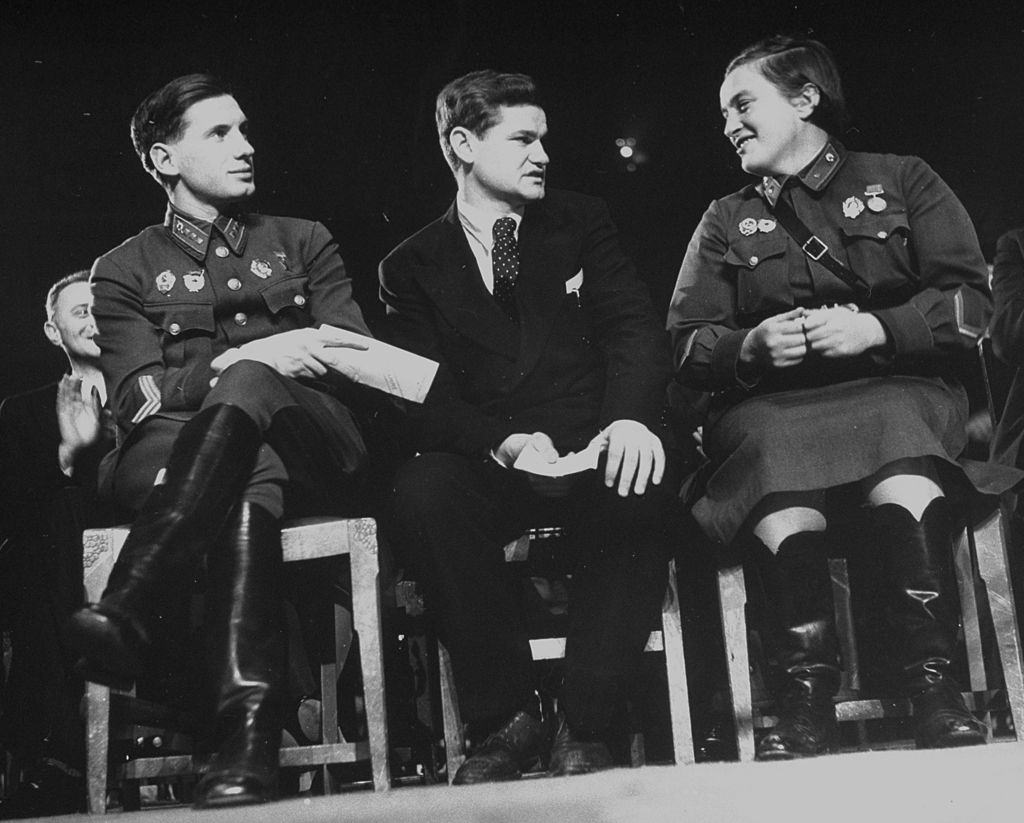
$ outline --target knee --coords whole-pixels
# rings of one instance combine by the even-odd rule
[[[208,403],[211,399],[216,402],[229,403],[235,398],[248,398],[258,394],[265,394],[267,389],[278,384],[281,377],[273,368],[265,364],[250,360],[238,360],[220,373],[208,396]]]

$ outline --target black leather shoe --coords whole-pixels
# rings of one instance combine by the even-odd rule
[[[552,746],[548,773],[552,776],[567,776],[585,774],[612,768],[614,763],[607,745],[599,739],[578,735],[571,730],[563,714]]]
[[[916,747],[921,749],[962,747],[987,744],[987,727],[969,712],[956,685],[948,678],[912,698],[913,710],[916,725],[915,738]]]
[[[452,781],[454,785],[465,785],[516,780],[520,778],[524,770],[542,766],[544,757],[547,753],[550,734],[548,725],[525,711],[519,711],[503,726],[487,738],[461,766]]]
[[[85,783],[83,778],[70,775],[58,767],[45,764],[41,764],[32,769],[10,797],[0,802],[0,819],[40,818],[68,814],[85,811]]]
[[[786,760],[815,756],[838,749],[838,729],[833,700],[839,675],[835,667],[823,665],[810,665],[787,671],[788,681],[779,700],[778,723],[757,745],[756,756],[757,760]]]

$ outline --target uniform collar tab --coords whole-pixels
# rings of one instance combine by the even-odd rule
[[[241,254],[245,247],[247,236],[245,224],[239,217],[221,214],[212,222],[188,215],[169,205],[165,219],[165,224],[169,230],[173,239],[187,252],[200,261],[205,260],[210,244],[211,236],[215,228],[235,254]]]
[[[840,168],[846,156],[846,150],[837,140],[829,140],[815,158],[803,169],[795,175],[781,175],[777,177],[765,176],[757,187],[758,193],[767,200],[770,205],[774,207],[783,189],[790,180],[796,180],[813,191],[819,191],[825,188]]]

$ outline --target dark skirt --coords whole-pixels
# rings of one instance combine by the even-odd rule
[[[960,472],[956,459],[966,445],[967,396],[962,388],[933,377],[890,376],[865,378],[837,384],[749,397],[721,415],[704,434],[703,446],[712,466],[703,494],[693,507],[693,514],[708,535],[726,544],[732,541],[755,506],[766,496],[778,492],[812,491],[833,488],[867,478],[895,460],[928,456],[938,458]]]

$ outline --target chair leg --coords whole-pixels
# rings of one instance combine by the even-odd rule
[[[351,553],[351,563],[354,627],[359,636],[364,692],[364,696],[374,789],[379,792],[390,789],[390,776],[384,674],[377,534],[375,524],[358,534],[358,548]],[[373,684],[380,684],[378,689],[373,688]]]
[[[455,693],[454,678],[450,656],[442,642],[438,641],[437,645],[438,655],[438,669],[440,684],[442,719],[444,733],[448,782],[451,783],[456,773],[466,759],[465,738],[457,697]]]
[[[974,539],[979,573],[985,585],[992,616],[1006,690],[1018,742],[1024,742],[1024,664],[1018,627],[1016,620],[1016,611],[1007,560],[1005,523],[1001,509],[998,509],[974,529]]]
[[[86,685],[86,763],[88,808],[89,814],[105,814],[108,778],[110,692],[109,687],[88,681]]]
[[[668,584],[662,610],[662,636],[665,658],[674,756],[676,765],[691,764],[695,761],[691,718],[681,622],[675,560],[671,559],[668,568]]]
[[[727,658],[728,673],[734,716],[734,722],[739,758],[741,762],[754,760],[755,749],[752,700],[745,609],[747,598],[742,564],[719,570],[718,577],[720,605]]]

